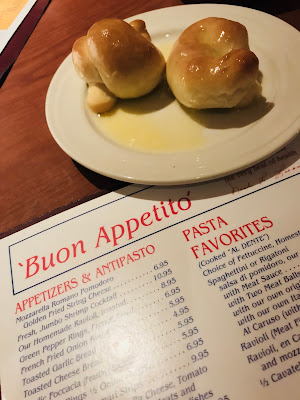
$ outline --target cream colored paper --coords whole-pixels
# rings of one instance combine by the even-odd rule
[[[6,29],[10,28],[9,27],[24,7],[27,2],[27,0],[2,0],[0,4],[0,28],[1,30]]]
[[[32,7],[37,0],[1,0],[0,3],[0,53],[1,53],[9,41]]]

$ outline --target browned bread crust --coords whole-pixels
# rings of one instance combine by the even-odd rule
[[[249,50],[248,35],[246,28],[240,23],[222,18],[211,17],[196,22],[184,31],[175,43],[167,61],[167,79],[171,89],[179,102],[188,107],[197,109],[214,108],[228,108],[247,105],[261,93],[261,87],[257,80],[259,62],[255,54]]]
[[[151,42],[150,37],[146,29],[144,21],[138,20],[132,22],[132,26],[124,21],[117,19],[104,19],[97,22],[88,30],[87,35],[79,39],[74,43],[72,51],[72,58],[74,66],[79,75],[88,83],[104,83],[108,90],[117,97],[122,98],[133,98],[142,96],[153,90],[161,80],[165,69],[165,60],[161,53]]]

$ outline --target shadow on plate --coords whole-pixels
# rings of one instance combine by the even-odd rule
[[[183,106],[181,106],[184,112],[186,112],[191,118],[202,126],[212,129],[220,129],[241,128],[259,120],[271,111],[274,106],[274,103],[267,102],[266,99],[262,97],[245,108],[223,109],[194,110],[189,109]]]
[[[119,109],[129,114],[147,114],[158,111],[163,109],[173,102],[175,99],[167,83],[165,78],[152,92],[147,95],[143,96],[136,99],[129,99],[125,100],[119,99],[117,105],[110,111],[104,114],[103,113],[103,117],[108,116],[112,116]]]
[[[249,105],[243,108],[219,109],[196,110],[188,109],[187,107],[181,106],[184,112],[188,114],[191,118],[203,126],[210,129],[222,129],[239,128],[244,127],[259,120],[273,109],[275,103],[267,102],[265,98],[261,96],[261,97]],[[257,79],[261,85],[263,80],[263,74],[259,70]]]
[[[223,109],[216,109],[200,110],[190,109],[178,103],[183,111],[190,118],[206,128],[215,129],[226,129],[244,127],[260,119],[272,110],[274,103],[268,102],[262,97],[245,108]],[[103,117],[112,116],[119,110],[129,114],[134,114],[138,115],[156,112],[165,108],[176,100],[165,78],[158,87],[149,94],[137,99],[123,100],[119,100],[113,110],[103,115]],[[263,76],[260,72],[258,81],[262,82]]]

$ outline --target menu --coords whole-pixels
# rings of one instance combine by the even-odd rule
[[[0,55],[3,50],[13,35],[27,15],[37,0],[1,0],[0,5]]]
[[[186,186],[164,187],[132,185],[70,209],[5,238],[0,242],[1,262],[1,382],[4,399],[65,400],[95,399],[100,400],[251,400],[280,399],[299,400],[300,356],[300,208],[299,195],[300,173],[300,141],[299,137],[270,158],[241,172],[214,181]]]

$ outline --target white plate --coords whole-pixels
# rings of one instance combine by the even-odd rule
[[[300,53],[300,34],[293,27],[270,15],[254,10],[241,7],[222,5],[204,4],[172,7],[146,13],[130,18],[129,21],[139,18],[144,19],[153,41],[158,47],[168,41],[174,42],[184,29],[194,22],[209,16],[223,17],[237,21],[245,25],[248,30],[251,50],[255,52],[260,61],[260,69],[263,75],[263,95],[266,99],[265,103],[261,102],[242,111],[234,110],[221,112],[207,111],[204,129],[199,124],[199,129],[206,142],[196,149],[160,153],[137,151],[122,146],[109,139],[97,129],[89,119],[84,107],[85,83],[75,74],[70,54],[57,70],[49,87],[46,100],[46,119],[51,132],[58,145],[71,157],[84,166],[98,173],[120,180],[137,183],[148,184],[169,185],[198,182],[223,176],[245,168],[271,155],[296,136],[300,127]],[[157,111],[162,116],[166,109]]]

